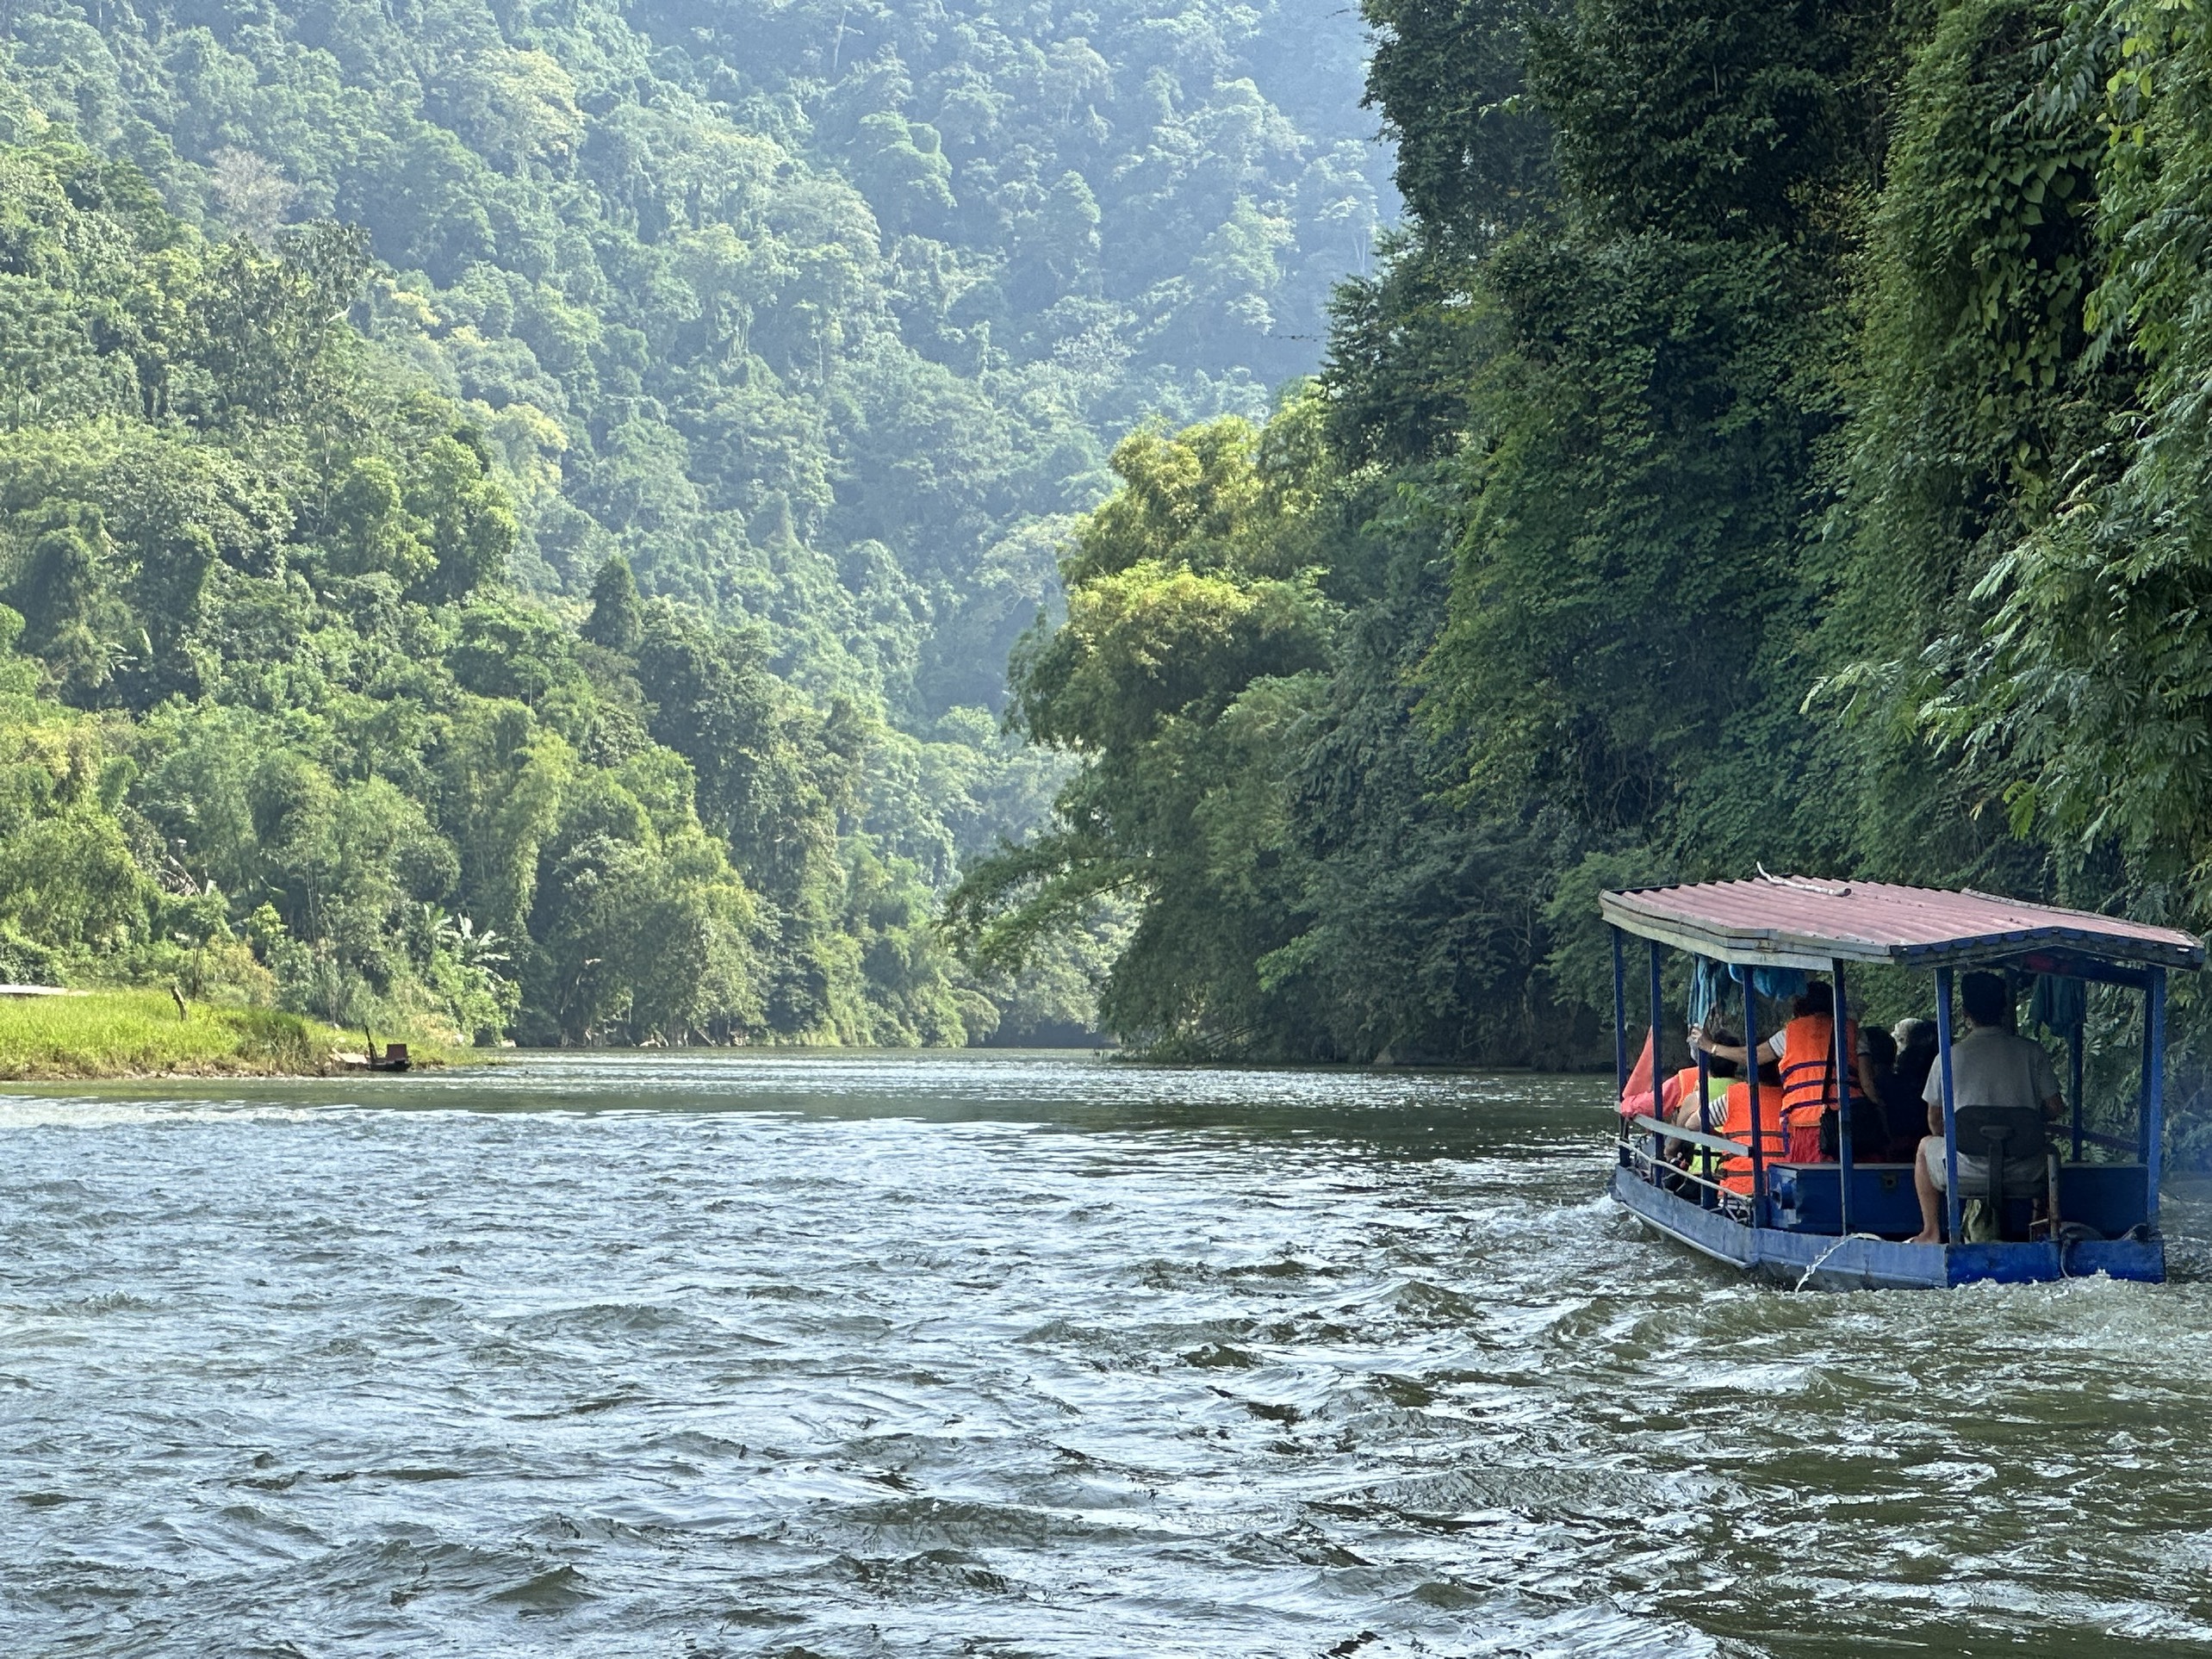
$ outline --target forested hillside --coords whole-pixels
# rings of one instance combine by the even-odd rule
[[[1139,895],[1138,925],[1105,997],[1113,1024],[1183,1052],[1565,1062],[1591,1055],[1603,952],[1592,899],[1604,884],[1794,869],[1968,885],[2207,924],[2212,494],[2205,406],[2212,33],[2196,6],[2023,0],[1811,5],[1723,0],[1368,0],[1376,41],[1369,90],[1396,145],[1407,228],[1337,300],[1327,370],[1260,426],[1226,419],[1122,448],[1119,494],[1078,525],[1066,623],[1022,648],[1016,715],[1029,736],[1078,760],[1051,833],[970,878],[955,912],[984,957],[1011,960],[1103,892]]]
[[[1330,283],[1364,261],[1388,185],[1358,99],[1358,24],[1346,15],[1191,3],[1108,16],[970,5],[113,5],[0,0],[0,584],[11,614],[0,921],[12,976],[84,980],[165,978],[350,1021],[412,1018],[540,1041],[750,1038],[935,1042],[1082,1029],[1111,917],[1066,935],[1021,979],[963,976],[931,926],[936,898],[980,851],[1038,821],[1059,767],[996,729],[1008,648],[1058,590],[1053,556],[1071,519],[1107,489],[1106,450],[1132,423],[1264,410],[1271,384],[1317,359]]]
[[[363,227],[384,265],[363,320],[474,413],[518,486],[517,575],[537,591],[581,594],[606,556],[623,552],[643,587],[770,626],[779,665],[811,688],[879,693],[910,725],[1002,696],[1004,652],[1049,588],[1056,516],[1095,503],[1113,438],[1140,419],[1263,411],[1275,382],[1317,362],[1330,284],[1361,264],[1376,224],[1382,158],[1358,106],[1358,22],[1320,8],[1248,10],[1211,1],[1109,15],[939,3],[494,8],[481,3],[87,6],[10,0],[11,75],[35,104],[101,152],[135,161],[172,209],[212,230],[266,239],[284,223],[329,219]]]

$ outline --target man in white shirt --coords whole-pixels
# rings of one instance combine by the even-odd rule
[[[2042,1047],[2007,1029],[2011,998],[2002,977],[1976,972],[1964,976],[1960,994],[1967,1028],[1952,1044],[1951,1071],[1955,1106],[2040,1107],[2047,1118],[2055,1120],[2064,1112],[2064,1100],[2054,1069]],[[1911,1242],[1941,1243],[1940,1215],[1948,1177],[1942,1114],[1942,1070],[1940,1061],[1929,1072],[1923,1093],[1930,1133],[1920,1144],[1914,1174],[1923,1228]],[[1988,1158],[1960,1150],[1957,1160],[1962,1190],[1988,1190]],[[2007,1186],[2035,1181],[2043,1172],[2044,1159],[2041,1157],[2006,1160]]]

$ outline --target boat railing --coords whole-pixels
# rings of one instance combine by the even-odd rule
[[[1744,1145],[1725,1137],[1681,1127],[1647,1115],[1623,1118],[1622,1141],[1632,1170],[1645,1182],[1656,1182],[1662,1168],[1669,1180],[1681,1185],[1694,1186],[1713,1195],[1709,1208],[1749,1209],[1747,1196],[1725,1188],[1714,1174],[1715,1157],[1733,1158],[1744,1155]],[[1684,1165],[1674,1165],[1658,1150],[1662,1144],[1670,1141],[1687,1145],[1706,1154]]]
[[[2125,1154],[2127,1161],[2140,1161],[2142,1151],[2140,1137],[2126,1137],[2111,1134],[2084,1128],[2077,1133],[2082,1141]],[[2054,1129],[2054,1139],[2063,1138],[2066,1131]]]
[[[1678,1126],[1654,1117],[1646,1115],[1631,1117],[1628,1121],[1631,1127],[1654,1135],[1713,1151],[1729,1158],[1745,1153],[1744,1145],[1731,1139]]]
[[[1687,1128],[1647,1115],[1623,1117],[1621,1137],[1625,1146],[1651,1137],[1681,1142],[1728,1157],[1743,1156],[1746,1148],[1740,1141]],[[2125,1154],[2124,1161],[2140,1162],[2141,1152],[2139,1140],[2085,1128],[2080,1133],[2085,1142]],[[1638,1148],[1648,1161],[1664,1162],[1646,1148]],[[2065,1139],[2064,1128],[2054,1126],[2054,1142]],[[2066,1164],[2080,1161],[2061,1158]]]

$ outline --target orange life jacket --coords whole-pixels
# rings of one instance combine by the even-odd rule
[[[1693,1065],[1680,1071],[1666,1083],[1663,1101],[1666,1115],[1671,1117],[1682,1103],[1697,1099],[1699,1070]]]
[[[1732,1084],[1722,1102],[1717,1103],[1715,1132],[1743,1145],[1746,1152],[1723,1159],[1719,1180],[1724,1190],[1749,1196],[1753,1189],[1754,1165],[1749,1153],[1752,1139],[1750,1091],[1747,1081]],[[1779,1091],[1769,1084],[1762,1087],[1760,1103],[1760,1148],[1763,1160],[1770,1165],[1782,1159],[1787,1143],[1787,1128],[1780,1122]]]
[[[1684,1069],[1662,1080],[1660,1099],[1656,1109],[1650,1090],[1625,1095],[1621,1101],[1620,1109],[1623,1116],[1653,1116],[1669,1119],[1676,1107],[1684,1100],[1696,1098],[1697,1068],[1693,1066]],[[1648,1066],[1643,1076],[1649,1078]]]
[[[1780,1067],[1782,1084],[1780,1116],[1785,1125],[1795,1130],[1817,1132],[1823,1112],[1838,1106],[1835,1072],[1834,1023],[1831,1015],[1806,1015],[1791,1019],[1784,1028],[1785,1047]],[[1855,1021],[1846,1022],[1846,1064],[1852,1063],[1856,1054],[1857,1028]]]

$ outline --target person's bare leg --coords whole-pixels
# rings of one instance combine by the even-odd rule
[[[1927,1137],[1916,1147],[1914,1155],[1915,1186],[1923,1222],[1922,1231],[1907,1242],[1920,1244],[1937,1244],[1942,1242],[1940,1221],[1940,1196],[1929,1169],[1926,1148],[1934,1137]]]

